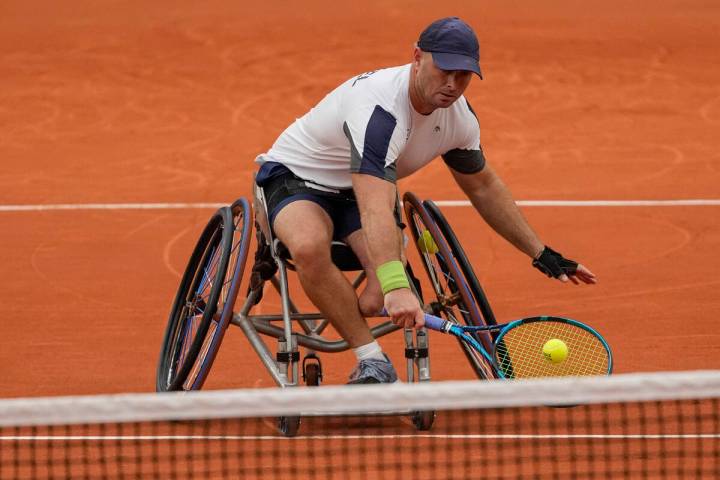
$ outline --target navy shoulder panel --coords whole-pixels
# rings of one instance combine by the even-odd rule
[[[351,144],[351,173],[357,173],[368,174],[394,182],[396,178],[395,165],[385,166],[391,138],[397,123],[395,117],[378,105],[376,105],[367,124],[363,146],[363,153],[361,158],[355,146],[348,127],[344,124],[344,131]]]

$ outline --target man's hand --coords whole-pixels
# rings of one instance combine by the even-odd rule
[[[579,284],[581,281],[587,284],[593,284],[597,283],[596,276],[588,269],[584,266],[574,261],[565,258],[559,253],[546,246],[545,246],[538,257],[532,261],[532,265],[543,273],[552,278],[556,278],[563,282],[571,281],[575,284]]]
[[[396,325],[407,328],[419,328],[424,326],[424,313],[417,299],[410,289],[406,288],[401,288],[388,292],[384,297],[384,305],[386,311]]]

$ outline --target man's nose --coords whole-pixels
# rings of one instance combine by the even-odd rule
[[[452,72],[447,75],[446,82],[445,82],[447,87],[452,90],[455,90],[457,84],[456,73]]]

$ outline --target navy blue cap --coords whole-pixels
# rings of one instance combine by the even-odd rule
[[[479,65],[479,45],[476,35],[470,26],[457,17],[447,17],[435,21],[431,24],[421,33],[417,45],[421,50],[432,53],[434,64],[439,68],[445,70],[456,70],[471,71],[475,73],[482,79],[482,75]]]

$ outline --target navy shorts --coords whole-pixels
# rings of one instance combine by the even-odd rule
[[[343,241],[347,236],[361,228],[361,219],[353,189],[336,189],[322,186],[302,179],[293,174],[288,168],[278,162],[267,162],[262,165],[255,178],[256,183],[263,188],[270,226],[273,225],[275,218],[282,208],[291,203],[300,200],[307,200],[318,204],[330,217],[334,227],[333,240]],[[400,221],[399,202],[395,210],[396,221],[401,228],[405,225]]]
[[[314,202],[326,211],[333,223],[334,229],[333,240],[342,240],[355,231],[361,228],[360,216],[353,189],[338,190],[320,186],[316,188],[309,186],[314,184],[305,181],[296,176],[284,165],[274,162],[266,162],[261,167],[256,177],[256,183],[263,188],[270,225],[273,225],[275,218],[282,208],[295,201],[306,200]]]

